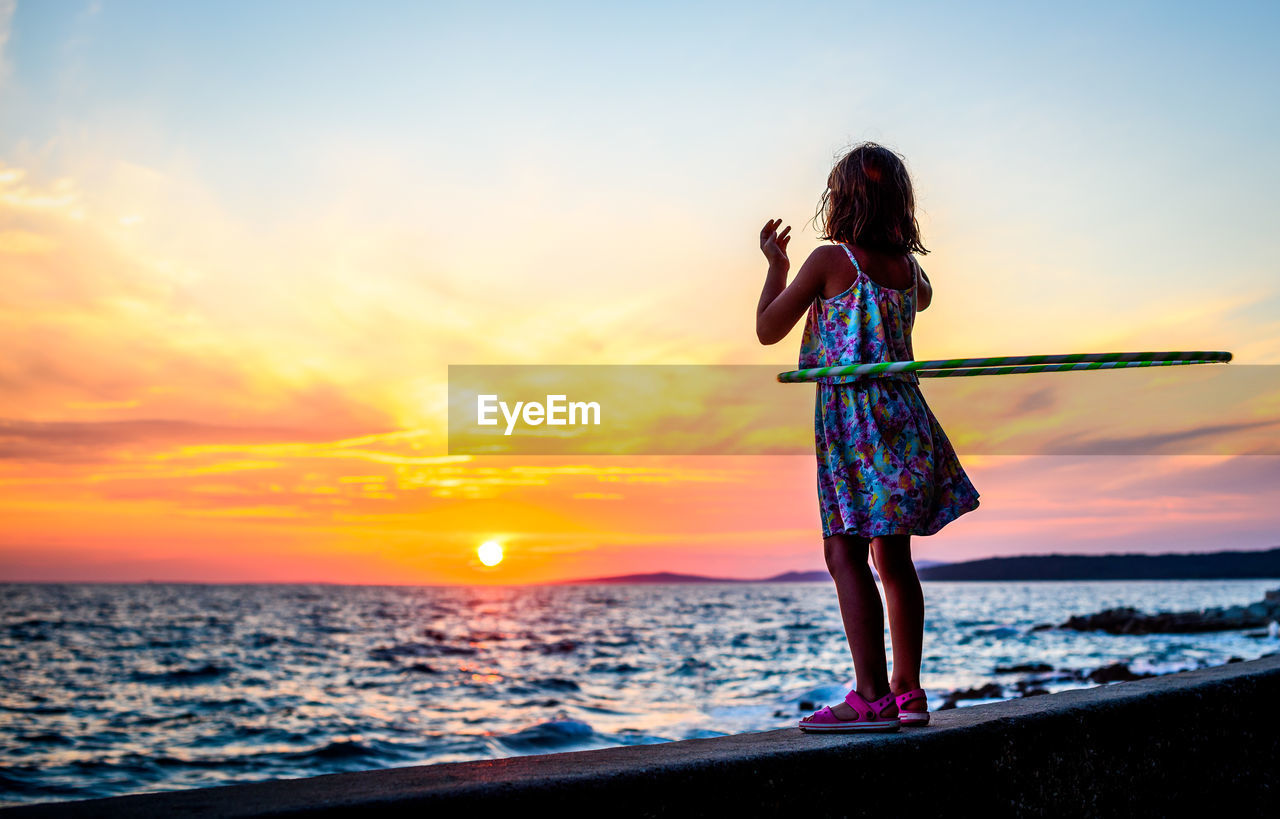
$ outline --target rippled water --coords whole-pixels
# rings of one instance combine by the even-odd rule
[[[793,726],[802,701],[836,702],[852,677],[832,585],[821,583],[497,588],[143,585],[0,585],[0,803],[80,798],[366,769],[662,741]],[[1083,672],[1119,660],[1137,670],[1170,671],[1257,657],[1280,649],[1277,639],[1240,632],[1188,635],[1117,636],[1031,628],[1119,604],[1155,611],[1255,602],[1275,581],[928,583],[924,683],[935,703],[947,690],[1016,680],[995,667],[1034,662]],[[1061,682],[1044,686],[1054,690],[1088,683]]]

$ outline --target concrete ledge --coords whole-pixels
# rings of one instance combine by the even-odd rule
[[[329,775],[302,779],[9,808],[3,817],[240,817],[387,816],[523,814],[638,816],[701,814],[857,816],[862,815],[1184,815],[1194,811],[1231,809],[1246,815],[1280,815],[1280,655],[1260,660],[1136,681],[936,713],[933,726],[884,735],[805,735],[796,729],[599,750]]]

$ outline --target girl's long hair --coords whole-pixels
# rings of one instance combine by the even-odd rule
[[[882,252],[927,254],[928,250],[922,245],[914,212],[915,206],[913,188],[902,157],[889,149],[872,142],[865,142],[856,146],[836,162],[829,175],[826,191],[822,195],[814,219],[819,222],[821,239],[854,244]]]

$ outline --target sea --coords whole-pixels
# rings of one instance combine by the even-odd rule
[[[362,770],[659,742],[793,727],[808,710],[841,700],[853,674],[831,582],[497,587],[371,587],[332,585],[0,584],[0,804],[69,800]],[[1124,662],[1135,674],[1169,673],[1280,652],[1280,641],[1267,630],[1125,636],[1051,629],[1073,615],[1124,605],[1151,612],[1255,603],[1280,580],[925,582],[927,618],[922,680],[934,708],[953,692],[996,684],[959,707],[1010,697],[1030,687],[1050,692],[1094,685],[1086,676],[1098,668]]]

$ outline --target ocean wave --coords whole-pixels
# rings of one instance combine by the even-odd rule
[[[74,744],[75,740],[61,733],[55,732],[44,732],[40,733],[26,734],[17,736],[16,739],[21,742],[44,744],[67,745]]]
[[[615,664],[607,663],[597,663],[590,666],[588,670],[593,673],[628,674],[643,671],[644,669],[624,662]]]
[[[713,668],[712,664],[702,660],[692,657],[685,657],[679,666],[670,673],[676,676],[687,676],[700,675]]]
[[[572,640],[561,640],[554,643],[540,645],[536,648],[544,654],[562,654],[574,652],[578,649],[579,643]]]
[[[425,663],[419,662],[404,667],[403,670],[413,672],[419,674],[429,674],[431,675],[439,673],[437,669]]]
[[[177,684],[203,682],[218,678],[230,673],[232,669],[212,663],[206,663],[201,665],[150,672],[146,671],[135,671],[129,676],[133,681],[157,684],[173,683]]]
[[[463,656],[468,657],[478,655],[478,649],[468,646],[432,645],[422,643],[410,642],[378,647],[369,651],[368,656],[374,660],[384,662],[396,662],[405,657],[416,658],[448,656]]]
[[[497,738],[503,745],[514,750],[528,751],[534,750],[545,751],[553,749],[560,750],[583,744],[596,736],[594,729],[587,723],[571,719],[559,719],[541,723],[511,734]]]
[[[335,740],[314,748],[288,753],[280,756],[295,761],[307,761],[312,760],[325,761],[355,759],[378,756],[380,753],[378,749],[357,740],[347,739],[343,740]]]
[[[580,685],[573,680],[564,678],[553,677],[549,678],[534,679],[529,681],[533,687],[552,691],[577,692],[581,690]]]

